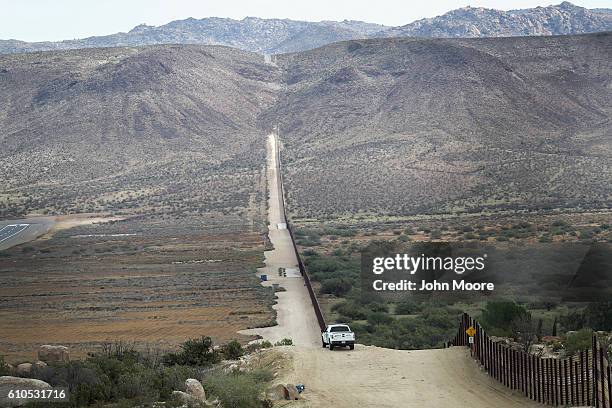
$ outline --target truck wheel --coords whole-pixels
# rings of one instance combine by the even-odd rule
[[[334,349],[334,347],[330,342],[329,347],[330,351]]]
[[[326,347],[326,343],[322,340],[322,348],[325,348]]]
[[[354,350],[355,346],[353,345],[349,345],[350,350]]]

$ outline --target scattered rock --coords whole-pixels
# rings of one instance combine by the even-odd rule
[[[173,391],[172,393],[172,397],[182,403],[187,405],[188,406],[191,404],[197,403],[197,401],[195,401],[193,397],[186,393],[181,391]]]
[[[300,398],[300,394],[297,389],[297,387],[293,384],[287,384],[286,387],[288,394],[290,400],[299,400]]]
[[[285,400],[289,399],[289,393],[286,387],[282,384],[277,384],[268,390],[268,396],[273,400]]]
[[[206,397],[204,389],[201,383],[196,379],[187,379],[185,382],[186,392],[192,397],[202,402],[206,402]]]
[[[36,369],[41,369],[48,366],[44,361],[40,361],[40,360],[33,363],[33,367],[38,368]]]
[[[23,378],[8,376],[0,376],[0,406],[5,407],[15,407],[24,405],[29,401],[26,399],[10,399],[3,397],[7,395],[9,390],[23,389],[28,390],[35,390],[48,389],[52,387],[48,383],[35,379]]]
[[[18,376],[22,376],[29,375],[32,369],[32,364],[30,363],[22,363],[16,366],[16,373]]]
[[[286,384],[288,385],[281,384],[277,384],[268,390],[267,394],[270,399],[275,400],[299,400],[301,397],[299,392],[296,386],[292,384]]]
[[[38,359],[44,362],[65,362],[69,361],[69,351],[67,347],[63,346],[42,345],[39,349],[38,354]]]

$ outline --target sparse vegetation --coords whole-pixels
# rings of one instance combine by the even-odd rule
[[[173,390],[183,390],[186,378],[193,378],[201,380],[208,395],[217,396],[224,406],[243,408],[262,407],[261,392],[272,379],[272,373],[265,369],[259,368],[228,373],[215,365],[221,356],[214,351],[214,346],[209,337],[202,337],[198,339],[192,339],[182,344],[180,353],[139,352],[131,345],[123,343],[111,343],[106,345],[103,351],[91,354],[85,360],[62,363],[53,363],[46,367],[34,369],[30,377],[42,380],[56,387],[65,387],[70,390],[70,403],[58,403],[57,407],[99,406],[100,403],[114,403],[120,406],[150,405],[156,401],[165,401],[173,405],[172,394]],[[235,356],[238,348],[233,341],[221,347],[230,355]]]

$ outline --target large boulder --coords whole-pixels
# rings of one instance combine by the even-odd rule
[[[185,382],[186,393],[195,399],[202,402],[206,402],[206,397],[204,389],[201,383],[196,379],[187,379]]]
[[[30,363],[22,363],[18,365],[17,364],[16,371],[15,369],[17,375],[20,376],[25,376],[30,374],[32,369],[32,364]]]
[[[16,407],[25,405],[29,401],[26,399],[11,399],[5,398],[10,390],[36,390],[49,389],[52,387],[46,382],[34,379],[14,377],[10,376],[0,376],[0,407]]]
[[[212,406],[206,401],[202,401],[185,392],[179,391],[173,391],[172,394],[173,398],[179,401],[184,407],[193,408],[200,408]]]
[[[39,347],[38,355],[38,359],[44,362],[65,362],[69,361],[69,352],[68,348],[64,346],[43,345]]]

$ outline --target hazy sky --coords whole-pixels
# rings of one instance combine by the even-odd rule
[[[138,24],[161,25],[173,20],[190,17],[199,18],[213,16],[240,19],[249,16],[268,18],[285,18],[311,21],[352,19],[391,25],[403,25],[420,18],[436,16],[452,9],[469,5],[501,9],[514,9],[558,4],[562,1],[514,0],[463,0],[459,1],[443,0],[413,1],[405,0],[311,0],[304,1],[278,0],[0,0],[0,39],[15,39],[34,41],[70,39],[128,31]],[[612,8],[612,0],[574,0],[574,4],[590,8],[603,7]]]

